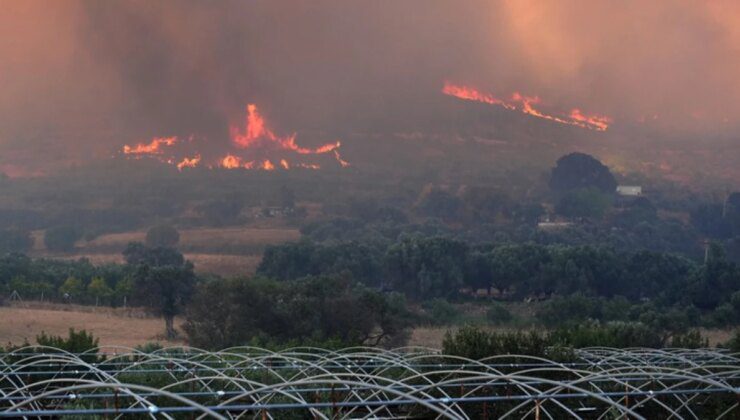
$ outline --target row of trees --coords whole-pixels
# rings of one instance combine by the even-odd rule
[[[73,250],[77,241],[83,238],[83,230],[73,225],[64,225],[47,228],[44,232],[43,240],[45,246],[49,251],[58,252],[68,252]],[[0,229],[0,254],[17,253],[26,253],[31,250],[34,245],[34,239],[30,231],[17,228],[8,228],[4,229]],[[171,226],[166,224],[154,226],[147,231],[146,240],[147,245],[154,246],[164,246],[171,247],[177,244],[179,240],[179,234],[177,230]]]
[[[403,296],[396,294],[384,294],[342,277],[311,277],[300,280],[280,282],[263,278],[219,280],[201,283],[187,310],[187,321],[184,327],[191,344],[199,347],[220,349],[247,343],[271,347],[285,344],[330,346],[370,345],[402,343],[410,320]]]
[[[85,304],[98,303],[108,305],[122,305],[124,297],[132,298],[133,282],[132,272],[125,266],[117,264],[93,265],[89,260],[83,259],[75,261],[40,259],[33,259],[21,254],[8,254],[0,258],[0,294],[7,296],[15,290],[23,299],[42,299],[56,301],[68,301]]]
[[[604,297],[623,296],[630,300],[653,299],[665,302],[692,304],[702,310],[709,310],[727,302],[731,294],[740,289],[740,272],[737,265],[727,260],[721,247],[712,244],[705,265],[676,255],[646,251],[620,252],[605,247],[526,244],[487,244],[473,246],[463,241],[442,237],[405,237],[387,246],[376,246],[354,242],[339,244],[317,244],[306,241],[269,247],[257,271],[263,276],[284,280],[297,279],[305,276],[350,273],[352,277],[368,285],[401,292],[413,300],[424,300],[437,297],[454,298],[464,289],[496,289],[504,298],[519,299],[535,295],[567,295],[577,292]]]

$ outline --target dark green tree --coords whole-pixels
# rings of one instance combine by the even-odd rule
[[[602,219],[611,205],[611,196],[606,194],[595,188],[585,188],[581,189],[575,189],[567,192],[561,197],[556,206],[556,211],[560,214],[567,217],[576,218]]]
[[[390,285],[394,290],[403,292],[412,299],[427,299],[437,297],[449,297],[457,295],[459,290],[464,284],[466,270],[465,265],[468,255],[468,246],[464,242],[442,237],[425,238],[417,237],[411,237],[405,239],[389,248],[385,258],[385,264]]]
[[[28,251],[33,247],[34,241],[30,231],[14,228],[0,230],[0,253],[4,253],[17,252],[24,253]]]
[[[82,232],[79,228],[72,226],[66,225],[64,226],[58,226],[47,229],[44,234],[44,242],[46,246],[50,251],[61,252],[68,252],[73,250],[77,241],[82,238]]]
[[[158,225],[151,228],[147,231],[145,242],[148,247],[172,247],[176,246],[180,239],[180,234],[173,226],[166,224]]]
[[[581,153],[571,153],[560,158],[551,172],[549,183],[550,188],[556,191],[565,191],[574,189],[591,188],[595,188],[605,193],[611,194],[615,192],[617,184],[615,179],[608,168],[598,160],[589,155]]]
[[[729,220],[724,217],[725,205],[720,203],[701,203],[692,210],[690,214],[690,219],[692,224],[699,232],[708,237],[718,239],[726,239],[731,237],[733,228]]]
[[[128,264],[134,266],[134,298],[152,312],[164,318],[167,338],[172,340],[176,335],[174,324],[174,319],[183,309],[190,299],[196,283],[193,264],[184,260],[183,256],[176,251],[168,248],[148,248],[142,245],[131,244],[124,253]]]

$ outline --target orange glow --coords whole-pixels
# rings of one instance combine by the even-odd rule
[[[541,102],[540,97],[529,97],[522,95],[518,92],[514,92],[512,96],[512,100],[521,104],[521,110],[526,114],[564,124],[571,124],[576,125],[571,122],[555,116],[545,114],[535,109],[531,104],[537,104]]]
[[[509,109],[516,109],[513,105],[508,104],[502,100],[497,98],[491,94],[481,92],[471,87],[460,85],[454,85],[449,82],[445,82],[442,92],[447,95],[467,100],[481,102],[494,105],[499,105]]]
[[[232,142],[238,147],[245,149],[249,148],[256,144],[261,140],[265,140],[275,145],[280,149],[293,151],[300,154],[321,154],[330,152],[341,146],[340,142],[325,144],[315,149],[306,148],[298,146],[295,141],[296,135],[295,133],[285,137],[280,137],[266,127],[265,121],[254,104],[248,104],[246,109],[245,130],[242,134],[240,127],[232,126],[230,130]]]
[[[201,156],[200,155],[196,155],[196,156],[192,158],[188,158],[186,157],[176,165],[178,170],[182,170],[183,168],[188,167],[194,168],[195,167],[199,164],[201,160]]]
[[[265,170],[271,171],[275,169],[275,167],[270,160],[264,160],[264,162],[262,164],[261,168]]]
[[[335,158],[343,168],[345,168],[350,166],[349,162],[346,161],[342,159],[340,153],[339,154],[338,150],[334,150],[334,154]]]
[[[220,166],[227,169],[235,169],[240,167],[241,165],[241,158],[230,154],[229,154],[222,158],[220,162]]]
[[[306,164],[302,163],[295,166],[307,169],[311,169],[316,170],[321,169],[321,166],[317,164]]]
[[[585,126],[590,126],[597,130],[602,131],[606,131],[608,128],[612,120],[609,117],[596,115],[585,115],[577,108],[572,110],[570,115],[571,119],[581,123]]]
[[[466,100],[501,106],[510,110],[519,110],[525,114],[563,124],[570,125],[600,131],[606,131],[612,121],[610,117],[593,114],[585,114],[579,109],[575,108],[571,110],[569,114],[560,116],[546,113],[534,107],[541,102],[540,98],[536,96],[531,97],[523,95],[518,92],[514,92],[509,101],[502,100],[489,93],[481,92],[471,87],[462,85],[456,85],[446,81],[441,93],[461,99]]]
[[[134,146],[124,145],[123,150],[124,154],[142,155],[151,154],[158,154],[162,153],[161,147],[174,145],[177,141],[177,137],[162,137],[160,138],[155,138],[149,143],[139,143]]]
[[[344,168],[350,165],[341,158],[338,151],[341,145],[340,141],[324,144],[316,148],[310,148],[302,147],[296,144],[296,133],[283,137],[278,136],[268,127],[264,118],[255,104],[248,104],[246,108],[245,125],[242,130],[238,125],[230,127],[231,144],[239,150],[227,152],[224,156],[205,163],[207,168],[244,169],[250,169],[275,170],[277,165],[286,170],[296,167],[319,169],[320,165],[300,162],[291,164],[286,158],[277,159],[270,158],[271,154],[278,152],[283,156],[287,152],[295,153],[301,155],[313,155],[332,154],[337,162]],[[143,156],[151,156],[163,163],[176,166],[178,170],[188,167],[198,167],[202,162],[202,156],[200,152],[191,148],[190,144],[202,141],[194,136],[187,137],[188,142],[179,142],[178,137],[155,137],[148,143],[139,143],[132,146],[126,144],[123,148],[123,154],[136,158]],[[178,143],[178,147],[174,149],[165,149]],[[190,148],[191,152],[184,152],[184,148]],[[246,160],[250,158],[255,160]]]

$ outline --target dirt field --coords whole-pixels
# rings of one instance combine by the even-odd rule
[[[117,345],[130,347],[151,342],[158,342],[164,345],[184,344],[180,342],[168,342],[162,339],[164,324],[161,319],[147,316],[138,310],[86,307],[71,305],[47,305],[27,303],[28,307],[18,306],[0,307],[0,341],[3,345],[8,343],[21,344],[25,341],[35,343],[35,337],[43,331],[48,334],[66,336],[70,327],[78,330],[85,329],[100,339],[100,345]]]

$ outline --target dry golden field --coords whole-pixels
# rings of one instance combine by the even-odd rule
[[[35,337],[43,331],[49,334],[66,336],[69,328],[82,329],[92,332],[94,336],[100,338],[100,345],[109,345],[134,346],[151,342],[158,342],[163,345],[185,345],[184,341],[167,342],[163,338],[164,324],[161,319],[149,316],[138,309],[128,309],[55,304],[42,304],[34,301],[12,306],[0,307],[0,344],[12,343],[20,344],[27,340],[34,343]],[[460,327],[453,326],[443,327],[418,327],[413,330],[408,344],[433,348],[441,348],[443,338],[448,329],[453,331]],[[731,337],[733,331],[725,330],[703,330],[702,334],[708,337],[712,346],[728,341]],[[499,330],[512,330],[510,327],[490,327]]]
[[[260,260],[264,248],[269,245],[300,240],[300,233],[297,229],[287,228],[253,228],[237,227],[235,228],[209,228],[180,230],[181,237],[178,246],[188,260],[193,261],[198,273],[211,273],[228,276],[253,274]],[[71,259],[86,257],[96,264],[122,262],[122,251],[129,242],[144,241],[146,232],[138,231],[103,235],[91,241],[80,241],[75,252],[68,254],[54,254],[47,252],[43,244],[43,232],[38,231],[33,234],[35,240],[32,256]]]
[[[409,345],[421,346],[433,348],[441,348],[444,337],[447,331],[455,331],[460,328],[457,326],[451,326],[447,327],[443,326],[441,327],[418,327],[413,330],[409,339]],[[707,337],[709,341],[710,346],[715,346],[722,343],[725,343],[731,339],[733,334],[733,330],[715,329],[701,329],[702,336]],[[489,330],[494,331],[511,331],[512,327],[490,327]]]
[[[191,253],[184,253],[185,258],[190,261],[195,265],[195,271],[200,274],[215,274],[227,277],[234,276],[250,275],[254,274],[261,259],[261,255],[237,255],[215,254]],[[120,253],[98,254],[76,253],[70,255],[58,256],[54,258],[71,259],[87,258],[94,264],[119,263],[123,263],[123,258]]]
[[[283,228],[255,228],[235,227],[233,228],[214,228],[186,229],[180,230],[180,242],[177,246],[185,252],[196,249],[208,249],[213,250],[233,248],[262,248],[267,245],[298,240],[301,234],[297,229]],[[100,251],[121,251],[130,242],[143,242],[146,235],[145,231],[129,232],[103,235],[88,242],[82,242],[78,246],[83,252],[96,253]]]
[[[100,340],[100,345],[115,345],[132,347],[150,342],[158,342],[163,345],[183,344],[183,341],[169,342],[163,340],[164,324],[161,319],[149,316],[136,309],[128,309],[98,308],[73,305],[29,303],[0,307],[0,343],[5,344],[10,343],[21,344],[25,341],[35,343],[35,337],[43,331],[48,334],[66,336],[70,328],[87,330]]]

